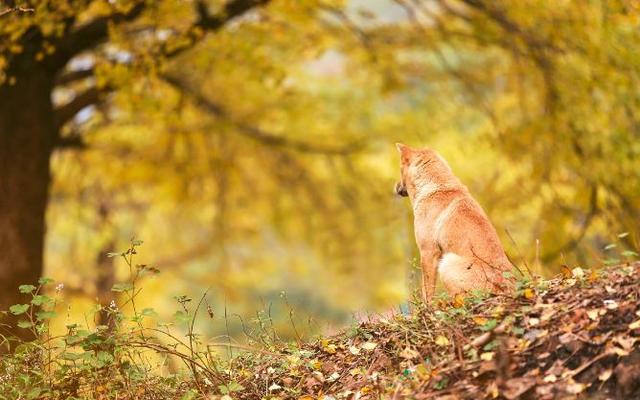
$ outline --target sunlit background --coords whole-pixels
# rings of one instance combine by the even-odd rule
[[[110,41],[98,50],[76,56],[68,69],[95,68],[95,75],[55,90],[53,102],[64,103],[95,84],[117,89],[83,110],[63,130],[68,137],[82,136],[86,148],[57,150],[53,159],[53,181],[47,216],[45,275],[63,283],[66,301],[59,325],[86,318],[96,304],[120,300],[111,285],[129,279],[129,269],[120,257],[107,257],[106,253],[126,250],[132,237],[145,241],[134,261],[158,267],[160,274],[143,279],[139,302],[168,319],[181,308],[174,296],[187,295],[197,302],[204,293],[214,317],[201,319],[198,327],[212,337],[228,333],[241,339],[244,325],[269,315],[283,337],[314,334],[349,324],[353,314],[404,308],[417,281],[411,209],[406,199],[394,197],[392,187],[400,172],[394,142],[437,148],[485,209],[496,228],[510,257],[519,266],[549,276],[559,271],[562,264],[592,266],[633,256],[624,250],[636,248],[640,213],[640,182],[639,1],[561,1],[399,0],[393,1],[275,0],[246,14],[214,33],[207,34],[193,47],[170,59],[154,55],[160,46],[179,46],[185,29],[194,17],[192,1],[161,1],[136,21],[112,28]],[[206,2],[212,10],[222,7],[223,1]],[[96,6],[86,10],[87,18],[101,10]]]

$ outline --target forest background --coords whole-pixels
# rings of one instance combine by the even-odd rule
[[[161,271],[146,279],[138,301],[168,318],[179,309],[175,296],[200,297],[204,291],[215,321],[202,321],[199,329],[212,336],[241,333],[244,323],[269,314],[282,335],[307,334],[346,324],[354,313],[405,306],[417,279],[411,210],[406,199],[394,197],[392,187],[400,172],[394,142],[437,148],[486,210],[513,261],[549,277],[566,265],[587,267],[634,257],[640,224],[640,90],[640,1],[631,0],[591,1],[509,0],[239,0],[217,1],[68,0],[4,1],[0,24],[0,303],[3,309],[22,301],[16,287],[45,275],[64,285],[62,292],[70,305],[56,320],[61,329],[72,320],[84,320],[97,305],[120,301],[112,286],[129,279],[127,264],[109,254],[127,249],[132,238],[145,240],[135,259]]]

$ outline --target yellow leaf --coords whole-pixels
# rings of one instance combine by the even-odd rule
[[[475,316],[474,315],[473,320],[477,325],[481,325],[481,326],[486,324],[487,322],[487,318],[479,316]]]
[[[574,278],[583,278],[584,276],[584,270],[578,266],[571,271]]]
[[[534,290],[530,288],[526,288],[523,293],[523,297],[524,297],[527,299],[531,299],[535,297],[535,292]]]
[[[640,328],[640,320],[637,320],[629,324],[629,329],[633,330],[638,329]]]
[[[487,387],[486,392],[490,397],[494,399],[498,397],[499,396],[499,392],[497,384],[495,381],[491,381],[491,382]]]
[[[485,361],[489,361],[493,360],[494,354],[494,352],[485,352],[480,355],[480,359]]]
[[[361,394],[366,394],[370,392],[371,392],[372,388],[369,386],[365,386],[361,388],[360,391]]]
[[[440,335],[441,336],[437,336],[435,340],[436,345],[441,346],[446,346],[450,343],[447,337]]]
[[[598,272],[597,274],[596,270],[592,269],[587,279],[589,283],[593,283],[597,281],[599,277]]]
[[[465,300],[464,296],[460,294],[456,294],[453,301],[453,307],[456,308],[460,308],[464,307],[464,300]]]
[[[593,310],[588,310],[587,313],[588,316],[591,320],[595,320],[594,321],[598,319],[599,311],[600,310],[595,309]]]
[[[369,351],[374,350],[377,345],[377,343],[373,342],[366,342],[361,345],[362,350],[363,349]]]

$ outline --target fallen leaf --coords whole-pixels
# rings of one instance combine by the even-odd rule
[[[518,378],[513,378],[506,381],[503,389],[502,394],[506,399],[511,400],[520,399],[523,394],[528,391],[535,386],[536,382],[536,378],[532,377],[522,377]]]
[[[579,267],[575,267],[577,268],[572,269],[572,276],[576,278],[583,278],[585,274],[583,269]]]
[[[435,340],[435,344],[439,346],[446,346],[450,343],[447,337],[440,335],[441,336],[437,336]]]
[[[493,360],[495,353],[493,352],[485,352],[480,355],[480,359],[484,361],[489,361]]]
[[[640,327],[640,320],[637,320],[633,322],[627,327],[632,330],[639,329]]]
[[[527,299],[533,299],[535,296],[535,292],[534,290],[530,288],[526,288],[523,292],[523,297]]]
[[[361,348],[365,350],[370,351],[376,348],[377,347],[377,343],[368,341],[370,342],[366,342],[361,345]]]
[[[490,397],[495,399],[496,398],[499,396],[499,392],[497,384],[494,379],[487,387],[486,392]]]
[[[565,389],[568,393],[573,394],[578,394],[582,392],[583,392],[586,387],[586,385],[581,383],[570,383],[568,384],[567,384]]]
[[[614,300],[604,300],[603,302],[606,308],[612,310],[613,310],[618,308],[618,305],[616,301]]]
[[[605,382],[603,381],[607,381],[611,376],[613,372],[612,369],[606,369],[608,370],[604,370],[598,377],[599,380]]]
[[[420,354],[415,350],[412,349],[408,347],[407,347],[399,353],[400,357],[404,358],[408,360],[414,359],[418,357],[419,357]]]
[[[487,322],[487,318],[479,316],[475,316],[474,315],[473,320],[477,325],[485,325]]]
[[[465,301],[465,300],[464,296],[460,294],[456,294],[453,301],[453,307],[456,308],[460,308],[464,307]]]
[[[544,376],[543,381],[546,383],[553,383],[557,381],[557,379],[556,375],[552,374],[551,374]]]
[[[275,383],[274,383],[270,386],[269,386],[268,390],[271,391],[276,391],[281,389],[283,388],[279,385]]]
[[[561,267],[562,275],[564,279],[567,279],[572,277],[572,272],[570,268],[566,265],[562,264]]]
[[[350,353],[354,355],[356,355],[360,354],[360,349],[358,347],[354,346],[350,346],[349,349]]]
[[[592,320],[594,320],[594,321],[598,319],[599,311],[600,310],[594,309],[592,310],[588,310],[587,313],[588,317]]]

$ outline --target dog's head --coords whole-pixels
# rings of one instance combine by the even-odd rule
[[[423,187],[426,182],[432,185],[444,184],[450,182],[452,175],[447,163],[434,150],[427,148],[415,149],[401,143],[395,143],[400,156],[401,164],[401,174],[400,181],[395,184],[395,193],[404,197],[412,197],[416,191],[418,186]]]
[[[400,155],[401,163],[401,172],[400,181],[395,184],[395,193],[400,196],[404,197],[408,197],[407,182],[410,181],[407,173],[411,160],[413,149],[401,143],[396,143],[397,149]]]

